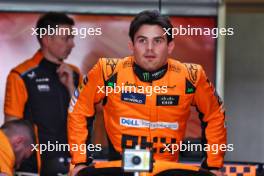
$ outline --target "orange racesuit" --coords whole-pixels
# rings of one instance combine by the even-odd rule
[[[160,161],[158,160],[153,163],[153,168],[151,172],[142,172],[138,175],[143,176],[154,176],[175,175],[194,176],[211,176],[213,175],[209,172],[198,167],[179,163],[164,161]],[[122,168],[122,162],[118,160],[116,161],[100,162],[94,163],[94,165],[89,166],[86,168],[78,172],[78,175],[82,176],[83,175],[87,176],[94,175],[101,176],[101,175],[105,176],[116,175],[129,176],[134,175],[134,174],[130,172],[124,172]]]
[[[120,154],[123,148],[133,148],[138,144],[143,148],[151,148],[154,153],[154,159],[173,161],[178,161],[178,151],[173,154],[164,146],[167,144],[179,144],[183,139],[185,132],[187,120],[190,114],[190,106],[195,106],[199,112],[204,132],[205,142],[210,145],[215,144],[221,145],[226,143],[226,130],[224,126],[225,119],[222,104],[212,85],[208,80],[201,66],[194,64],[184,64],[172,59],[168,59],[168,64],[164,66],[156,72],[147,72],[134,63],[134,57],[127,57],[123,59],[100,59],[98,62],[83,80],[79,87],[75,92],[70,103],[68,119],[68,136],[70,144],[76,144],[80,145],[85,143],[87,137],[86,122],[86,118],[93,116],[95,112],[94,108],[95,104],[103,100],[104,108],[104,121],[108,137],[112,145],[111,153],[116,152]],[[219,151],[215,155],[209,150],[203,163],[203,168],[220,168],[223,164],[224,152]],[[86,162],[86,155],[76,151],[71,151],[73,164]],[[136,87],[136,91],[132,92],[120,90],[124,86]],[[111,87],[114,88],[111,93]]]
[[[4,173],[8,175],[9,176],[13,176],[14,172],[15,160],[15,156],[11,145],[7,137],[3,132],[4,131],[0,130],[0,173]]]

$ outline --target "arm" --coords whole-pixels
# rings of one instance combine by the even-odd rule
[[[12,70],[8,76],[6,84],[5,98],[4,107],[5,121],[13,120],[23,118],[24,108],[26,102],[28,97],[27,91],[25,86],[24,82],[20,76],[19,73],[13,71]]]
[[[202,122],[203,131],[204,143],[211,147],[214,145],[218,147],[218,150],[211,151],[207,151],[205,159],[202,164],[202,167],[208,169],[220,169],[223,165],[225,152],[220,150],[221,144],[226,146],[226,137],[225,118],[223,106],[222,102],[218,96],[214,87],[208,80],[203,69],[199,65],[199,79],[197,83],[194,99],[194,104],[197,108],[200,114],[200,118]]]
[[[84,77],[82,81],[79,85],[71,99],[69,108],[68,113],[68,138],[69,144],[73,147],[77,145],[78,147],[82,144],[85,144],[88,135],[87,124],[87,117],[92,117],[95,112],[94,108],[94,104],[98,102],[103,99],[104,95],[103,93],[98,93],[98,86],[103,86],[104,84],[101,65],[99,61],[87,75],[87,77]],[[81,151],[71,150],[72,160],[72,164],[85,163],[87,159],[86,154],[82,154]]]

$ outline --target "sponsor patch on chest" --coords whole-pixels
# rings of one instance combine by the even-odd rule
[[[37,84],[38,91],[41,92],[49,92],[50,90],[50,86],[47,84],[39,84],[38,86]]]
[[[122,93],[121,98],[122,101],[124,101],[132,103],[141,104],[145,104],[146,100],[146,96],[145,94],[135,93]]]
[[[49,78],[37,78],[36,81],[38,83],[49,82]]]
[[[157,95],[156,105],[159,106],[174,106],[178,105],[179,101],[179,95]]]
[[[128,127],[141,128],[159,129],[163,129],[165,128],[173,130],[178,130],[179,126],[178,122],[161,122],[163,121],[152,122],[147,120],[139,119],[134,118],[120,117],[120,125]]]

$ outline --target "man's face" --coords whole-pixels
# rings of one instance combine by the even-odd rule
[[[15,168],[18,169],[23,161],[28,158],[33,154],[32,146],[28,143],[24,137],[19,138],[19,137],[16,139],[14,139],[14,143],[13,147],[14,145],[15,161]]]
[[[130,43],[130,47],[132,50],[135,58],[135,62],[140,66],[146,70],[149,71],[154,71],[158,69],[167,63],[168,54],[172,52],[174,45],[173,41],[168,44],[167,41],[167,36],[162,34],[164,34],[164,30],[158,25],[149,25],[145,24],[147,25],[142,25],[136,33],[134,37],[134,43]]]
[[[45,36],[47,40],[44,43],[45,46],[43,47],[46,47],[50,54],[61,62],[68,57],[68,56],[71,52],[72,48],[75,46],[74,43],[74,37],[72,34],[71,36],[72,26],[68,25],[59,25],[59,29],[61,29],[57,31],[61,31],[60,34],[49,36]],[[66,29],[64,33],[62,29]]]

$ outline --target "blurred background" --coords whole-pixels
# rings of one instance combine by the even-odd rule
[[[264,162],[264,127],[264,110],[263,106],[264,92],[264,40],[264,0],[147,0],[48,0],[0,0],[0,78],[1,82],[0,89],[0,126],[4,120],[3,108],[6,78],[11,68],[33,55],[39,47],[36,36],[32,35],[32,28],[41,14],[50,11],[67,12],[75,21],[75,28],[101,28],[102,35],[88,35],[84,39],[79,36],[75,36],[75,47],[67,61],[79,67],[83,73],[87,73],[100,57],[123,57],[131,54],[127,46],[128,40],[128,30],[130,22],[134,15],[143,10],[152,9],[160,10],[162,14],[169,15],[175,27],[191,25],[193,27],[211,28],[234,28],[234,35],[214,37],[210,35],[193,36],[189,35],[175,37],[174,41],[176,45],[172,57],[181,61],[201,64],[205,69],[210,80],[216,87],[219,94],[224,100],[225,105],[228,131],[228,143],[234,144],[234,151],[226,154],[226,161]],[[200,123],[194,111],[190,119],[186,138],[195,140],[200,138]],[[107,145],[103,133],[95,128],[94,133],[94,142]],[[98,119],[95,123],[102,124],[102,120]]]

